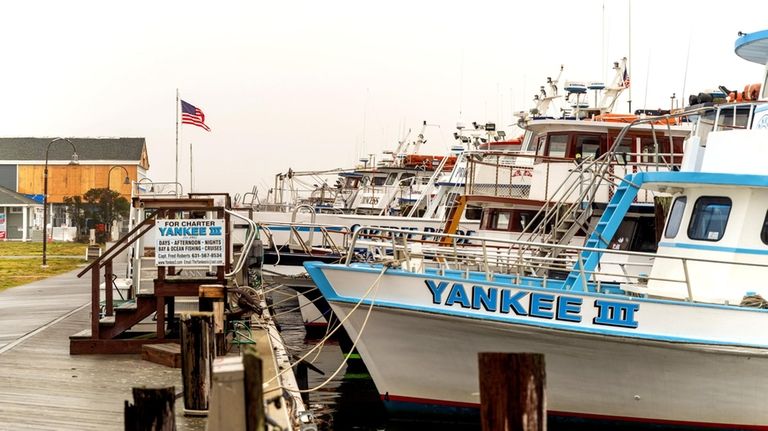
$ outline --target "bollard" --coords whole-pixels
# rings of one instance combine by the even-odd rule
[[[253,346],[247,346],[243,354],[243,358],[246,410],[246,431],[260,431],[265,429],[265,416],[263,396],[263,378],[262,361],[259,357],[256,350]]]
[[[224,285],[201,285],[199,288],[199,307],[200,311],[213,312],[214,320],[214,338],[216,347],[215,352],[215,357],[221,357],[226,355],[228,349],[226,344],[225,321],[225,311],[226,289]]]
[[[203,312],[196,313],[183,313],[180,320],[181,352],[181,357],[184,403],[184,414],[191,416],[203,416],[207,414],[211,387],[212,363],[214,356],[214,322],[213,313]]]
[[[175,396],[175,387],[159,388],[151,388],[135,387],[132,388],[134,404],[130,404],[126,399],[124,406],[124,427],[125,431],[176,431],[174,410]]]
[[[544,355],[532,353],[478,353],[482,431],[504,430],[513,431],[546,431],[546,411],[545,384],[546,377]]]

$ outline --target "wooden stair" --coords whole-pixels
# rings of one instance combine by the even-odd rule
[[[214,217],[225,220],[225,226],[230,226],[229,217],[224,207],[215,207],[211,198],[165,199],[154,202],[133,203],[141,208],[156,210],[78,274],[79,278],[90,271],[91,291],[91,328],[70,336],[70,354],[90,354],[141,353],[143,345],[150,344],[167,343],[173,334],[178,333],[173,326],[175,310],[175,296],[199,297],[200,285],[226,285],[225,271],[230,269],[228,264],[216,266],[214,275],[196,276],[193,269],[186,274],[178,274],[173,266],[154,267],[157,276],[153,280],[153,293],[141,293],[147,286],[133,286],[134,292],[138,292],[131,301],[116,306],[113,300],[114,280],[112,261],[154,228],[155,220],[158,215],[169,218],[180,216],[188,218],[190,213],[204,211],[214,213]],[[142,332],[134,329],[139,324],[155,313],[155,330]],[[227,230],[225,237],[225,250],[231,250],[230,234]],[[139,280],[149,280],[146,276],[138,273]],[[224,262],[229,262],[230,256],[227,251]],[[104,285],[104,298],[101,298],[101,285]],[[143,266],[139,261],[139,272]],[[227,196],[227,208],[230,203]]]

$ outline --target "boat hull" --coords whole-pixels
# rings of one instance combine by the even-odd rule
[[[480,407],[477,358],[478,352],[532,352],[545,354],[548,414],[553,417],[592,422],[659,425],[687,428],[768,429],[768,411],[763,397],[768,383],[768,357],[764,348],[701,344],[627,337],[613,334],[570,330],[531,324],[475,318],[470,314],[444,314],[436,307],[431,312],[425,304],[393,305],[391,295],[407,298],[403,293],[389,293],[388,290],[411,291],[423,290],[425,279],[419,276],[383,277],[367,323],[365,319],[371,301],[363,301],[356,311],[352,311],[367,287],[373,285],[378,273],[369,271],[365,279],[356,271],[348,286],[343,280],[343,270],[318,283],[336,315],[345,320],[344,325],[352,341],[360,335],[357,347],[383,399],[390,409],[461,413],[469,413]],[[317,267],[309,271],[317,282]],[[714,309],[705,311],[724,312],[729,310]]]

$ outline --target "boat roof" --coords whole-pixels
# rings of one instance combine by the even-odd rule
[[[768,64],[768,30],[761,31],[745,34],[737,39],[735,43],[735,53],[740,57],[746,60],[763,65]]]
[[[552,129],[547,131],[555,131],[559,129],[563,131],[589,131],[599,133],[604,133],[610,130],[619,131],[627,126],[628,123],[605,121],[579,120],[557,119],[535,119],[526,124],[526,129],[538,132],[547,129]],[[633,132],[638,130],[650,133],[653,129],[657,133],[665,133],[668,129],[675,135],[686,136],[690,134],[691,129],[691,125],[659,125],[639,124],[632,127]]]
[[[641,185],[645,188],[667,192],[669,185],[690,186],[718,186],[729,187],[734,186],[743,187],[768,188],[768,176],[763,175],[745,174],[716,173],[710,172],[668,172],[642,172],[633,175],[631,181],[637,185]]]

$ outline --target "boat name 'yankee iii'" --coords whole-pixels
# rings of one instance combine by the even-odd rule
[[[449,307],[456,305],[466,309],[481,310],[506,314],[513,313],[518,316],[527,316],[536,318],[578,323],[582,321],[582,308],[584,304],[584,297],[540,292],[474,285],[468,288],[462,283],[450,283],[446,281],[424,280],[433,303]],[[626,303],[607,299],[595,299],[593,303],[595,315],[591,322],[595,325],[630,328],[638,328],[636,314],[639,310],[639,304]]]

